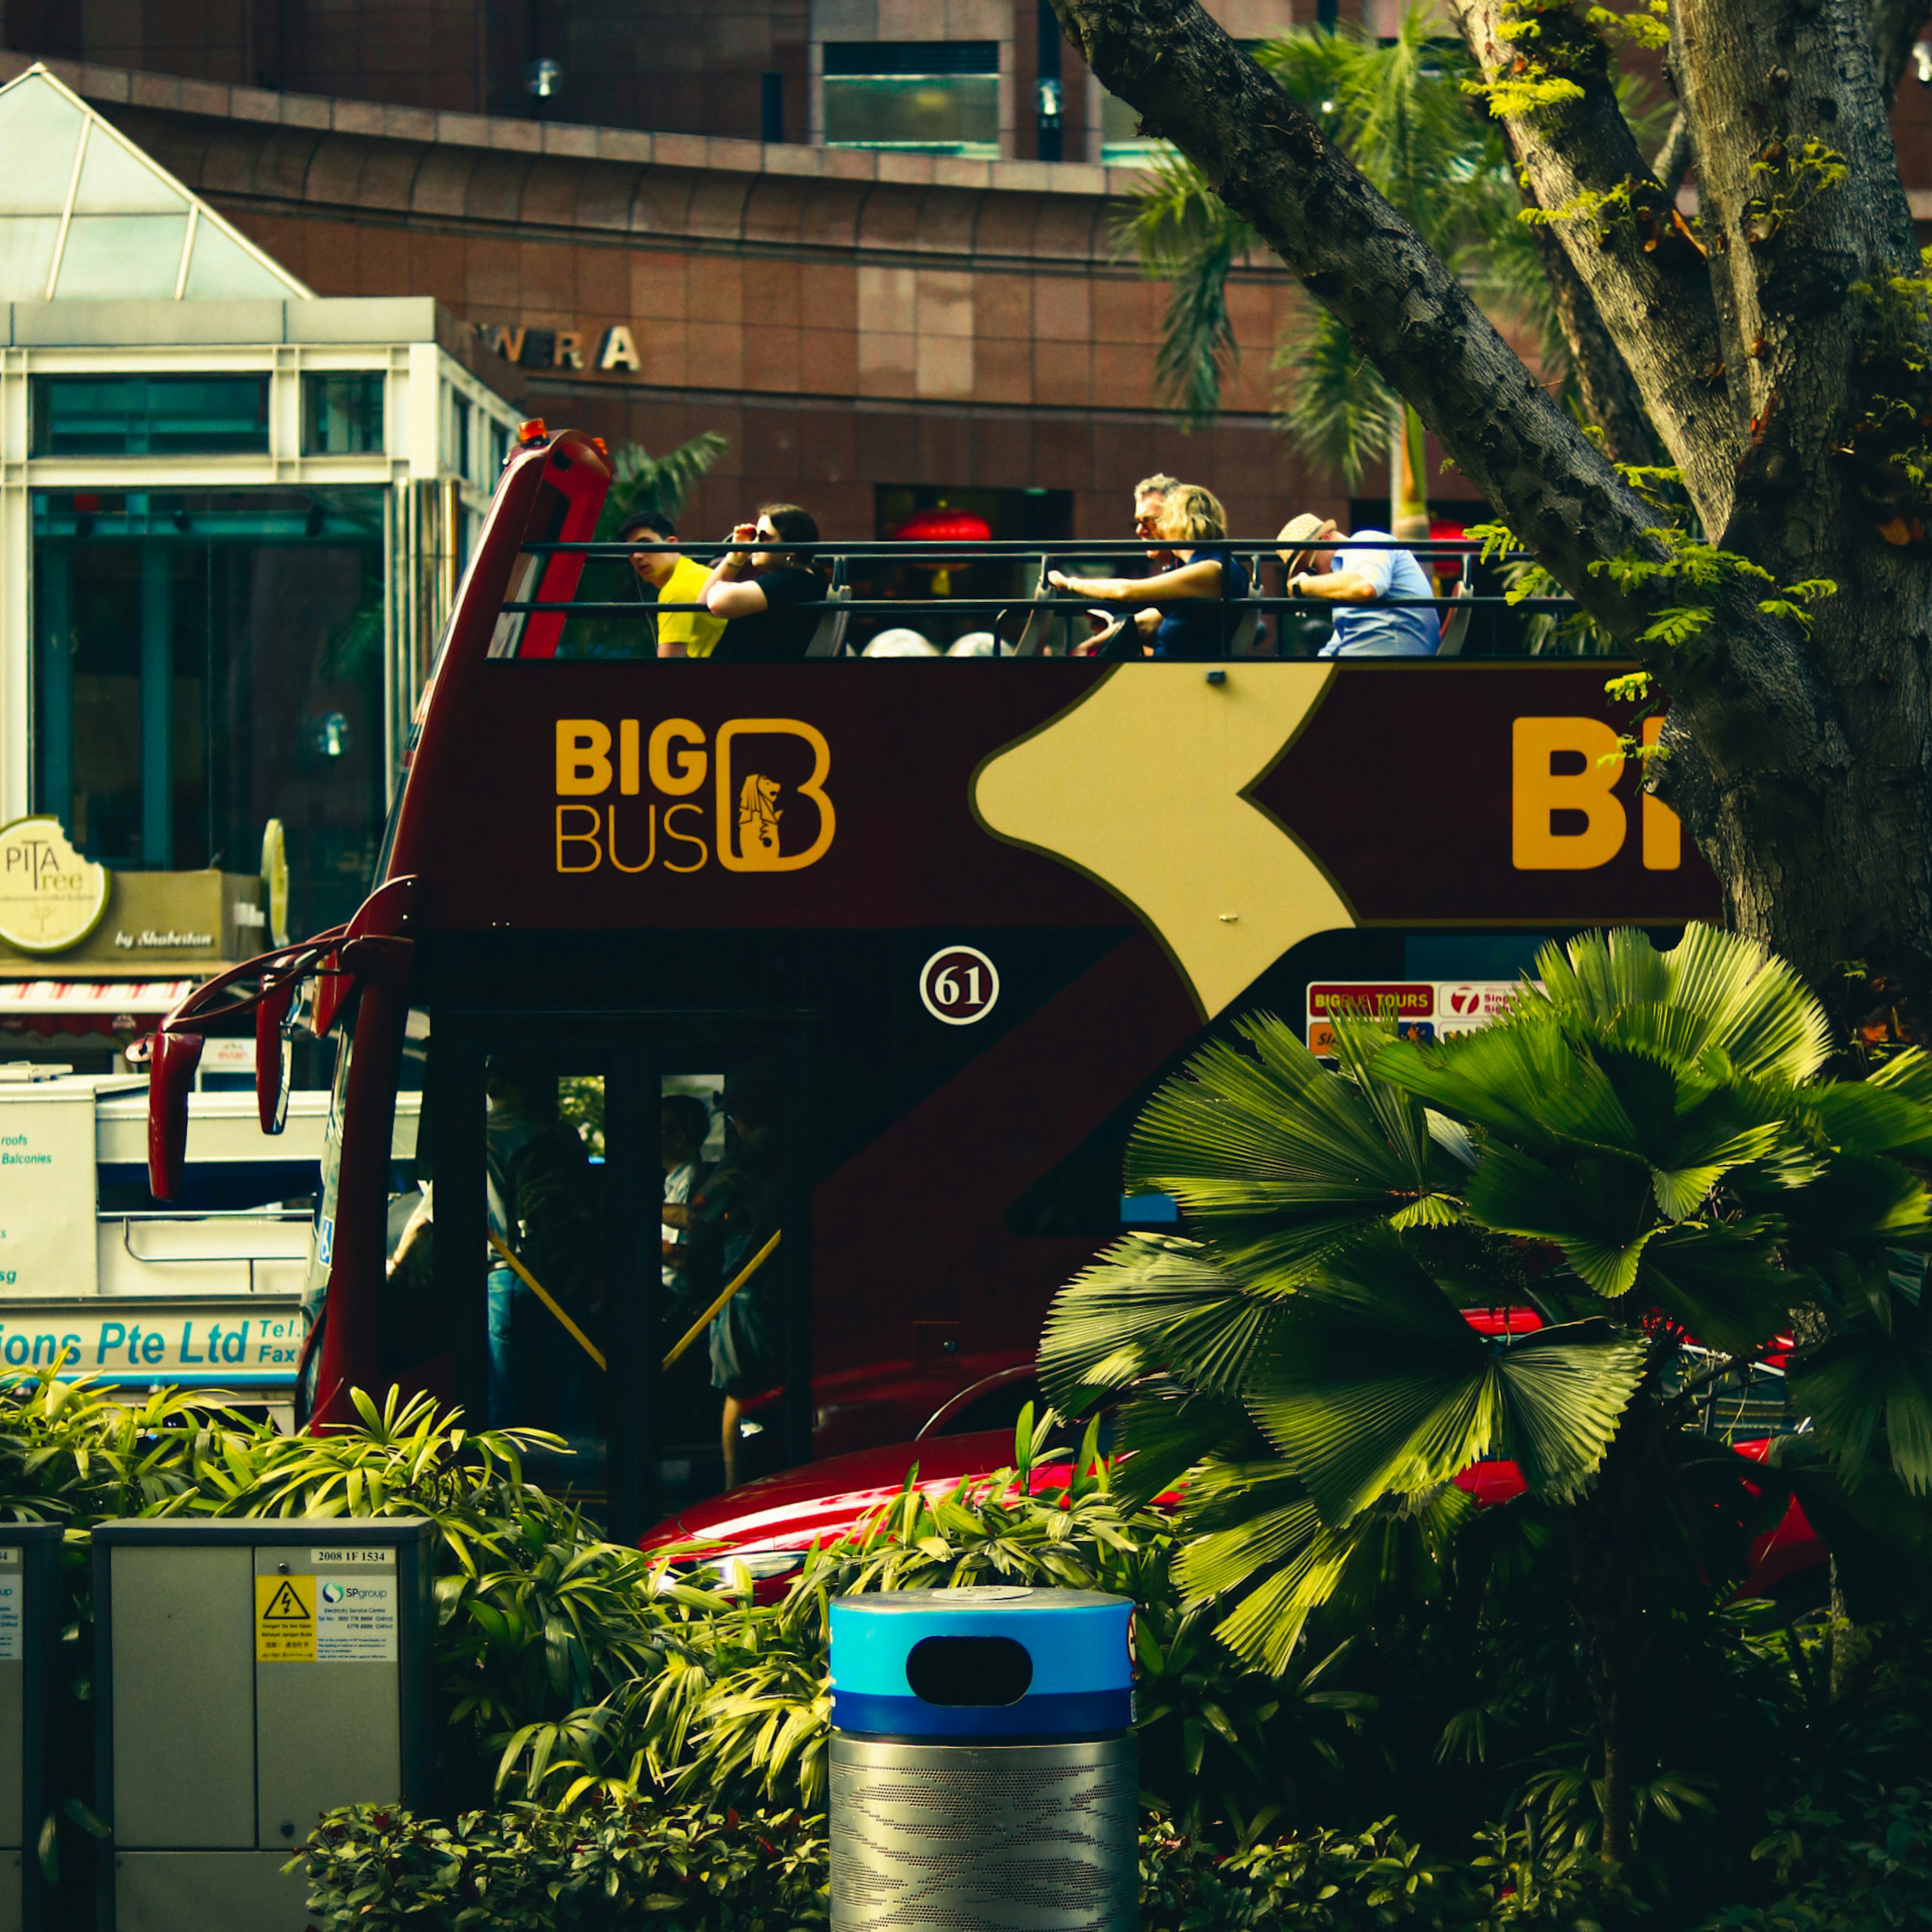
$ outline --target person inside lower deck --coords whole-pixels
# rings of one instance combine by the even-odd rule
[[[1347,541],[1379,547],[1337,551],[1340,527],[1334,520],[1305,512],[1293,518],[1278,534],[1279,554],[1289,574],[1286,588],[1291,597],[1318,599],[1332,616],[1333,634],[1318,653],[1322,657],[1433,656],[1441,639],[1441,626],[1435,610],[1427,602],[1391,603],[1387,600],[1430,600],[1435,596],[1433,587],[1412,554],[1395,547],[1389,533],[1370,529],[1357,530]]]
[[[807,554],[801,554],[788,546],[814,544],[820,539],[818,524],[809,512],[795,505],[770,502],[761,507],[754,521],[736,524],[727,542],[729,547],[709,574],[703,598],[712,616],[728,621],[710,655],[715,662],[788,662],[805,658],[818,628],[820,614],[802,606],[823,600],[826,584]]]
[[[660,550],[634,550],[628,560],[640,584],[650,585],[659,605],[702,604],[711,573],[693,558]],[[698,610],[660,610],[655,614],[658,657],[702,657],[710,653],[725,628],[724,621]],[[627,515],[619,530],[619,541],[647,544],[675,544],[680,540],[673,520],[654,508],[640,508]]]
[[[1151,534],[1174,553],[1174,566],[1144,578],[1087,578],[1052,571],[1048,580],[1055,588],[1095,603],[1135,607],[1096,638],[1094,655],[1106,658],[1210,659],[1225,658],[1239,614],[1232,607],[1247,594],[1248,571],[1226,545],[1226,513],[1214,494],[1198,485],[1178,483],[1166,494]]]
[[[506,1248],[581,1330],[588,1321],[589,1283],[597,1258],[591,1251],[598,1223],[586,1150],[579,1135],[560,1117],[555,1075],[541,1066],[497,1054],[487,1070],[488,1226],[494,1240],[488,1244],[488,1409],[493,1426],[543,1422],[568,1438],[582,1440],[592,1426],[587,1361],[579,1342],[532,1291],[502,1250]],[[533,1364],[542,1370],[546,1400],[534,1414],[530,1373]]]
[[[684,1206],[666,1205],[660,1211],[667,1226],[692,1231],[694,1248],[716,1257],[709,1265],[724,1289],[752,1269],[710,1323],[707,1336],[712,1386],[722,1396],[721,1436],[725,1487],[736,1485],[745,1400],[771,1388],[782,1373],[783,1346],[779,1268],[774,1256],[752,1267],[780,1226],[782,1208],[780,1084],[776,1068],[754,1064],[728,1075],[721,1106],[728,1121],[724,1156]]]
[[[661,1102],[661,1157],[664,1174],[662,1201],[667,1205],[682,1208],[701,1188],[712,1168],[700,1156],[710,1126],[710,1113],[704,1101],[692,1094],[675,1094],[664,1096]],[[682,1334],[688,1322],[704,1305],[697,1298],[706,1288],[701,1268],[703,1256],[693,1242],[691,1227],[665,1222],[661,1226],[662,1282],[665,1299],[664,1322],[676,1334]]]

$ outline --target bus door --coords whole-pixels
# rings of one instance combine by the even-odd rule
[[[783,1037],[482,1013],[439,1019],[430,1056],[440,1299],[454,1316],[458,1390],[466,1412],[494,1426],[543,1429],[565,1441],[530,1458],[536,1479],[580,1496],[616,1540],[629,1540],[673,1509],[809,1455],[809,1330],[799,1171],[800,1052]]]

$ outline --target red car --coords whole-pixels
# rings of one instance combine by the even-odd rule
[[[1030,1366],[1008,1368],[962,1391],[934,1414],[913,1442],[838,1456],[768,1477],[690,1506],[644,1534],[639,1546],[648,1552],[692,1541],[716,1546],[720,1557],[743,1564],[755,1601],[773,1601],[802,1565],[808,1550],[844,1535],[900,1492],[909,1470],[917,1466],[916,1489],[936,1499],[951,1492],[962,1480],[986,1478],[1012,1463],[1012,1426],[948,1432],[955,1424],[979,1424],[990,1411],[1040,1400]],[[1804,1572],[1822,1576],[1828,1553],[1794,1498],[1778,1526],[1753,1544],[1753,1567],[1738,1595],[1792,1598],[1804,1590]],[[1516,1464],[1498,1460],[1474,1464],[1455,1478],[1480,1508],[1506,1504],[1526,1490]],[[1066,1486],[1078,1444],[1060,1438],[1030,1472],[1031,1492]],[[1532,1310],[1511,1310],[1471,1316],[1484,1333],[1524,1332],[1540,1324]],[[1738,1454],[1761,1461],[1769,1445],[1761,1442],[1738,1444]]]

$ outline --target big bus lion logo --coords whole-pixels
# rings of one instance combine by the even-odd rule
[[[601,719],[570,718],[556,721],[556,790],[560,800],[602,800],[602,803],[560,802],[556,808],[556,870],[564,873],[594,872],[607,866],[627,874],[647,871],[660,864],[669,872],[696,872],[715,857],[726,870],[748,872],[794,871],[814,865],[830,847],[836,829],[833,806],[824,788],[830,765],[829,743],[818,728],[794,718],[736,718],[722,725],[708,746],[705,728],[688,718],[664,718],[646,731],[640,720],[620,719],[616,730]],[[709,777],[715,782],[715,824],[706,840],[704,809],[691,795],[700,793]],[[802,762],[796,744],[788,751],[770,742],[775,737],[801,741],[812,756],[808,774],[790,780],[773,773],[794,772]],[[803,849],[787,852],[781,825],[799,838],[815,823],[815,832]]]
[[[755,850],[763,856],[779,854],[778,799],[782,788],[776,782],[756,772],[746,776],[740,794],[738,814],[739,848],[742,856]]]
[[[834,808],[823,788],[831,766],[829,746],[822,732],[800,720],[780,718],[733,719],[719,728],[715,744],[718,817],[718,858],[728,869],[749,872],[799,870],[817,862],[832,844],[836,827]],[[817,808],[818,834],[804,850],[789,854],[782,852],[779,835],[781,784],[760,772],[749,772],[741,782],[734,782],[733,746],[738,738],[788,735],[802,740],[812,751],[811,774],[795,786],[796,798]]]

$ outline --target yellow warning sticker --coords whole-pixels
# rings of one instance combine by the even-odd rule
[[[257,1662],[315,1661],[316,1658],[316,1579],[311,1575],[258,1576],[255,1577],[255,1651]]]

